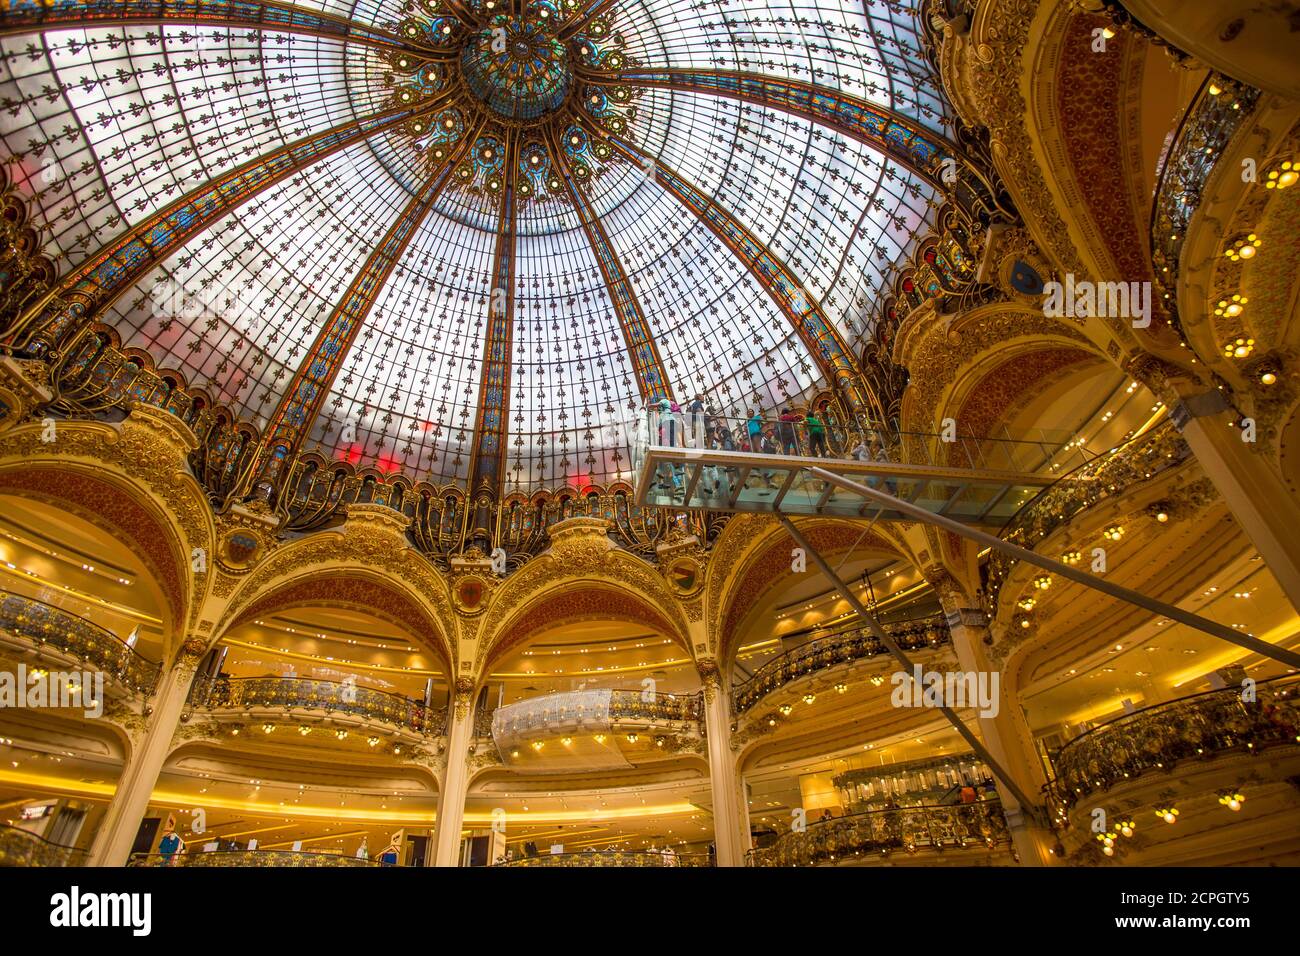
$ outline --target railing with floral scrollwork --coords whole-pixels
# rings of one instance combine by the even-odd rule
[[[994,799],[962,804],[891,808],[854,814],[808,824],[803,830],[786,832],[770,846],[751,850],[747,855],[747,865],[758,867],[824,866],[871,854],[888,855],[895,851],[914,853],[925,850],[974,847],[992,848],[1010,844],[1010,835],[1000,802]]]
[[[0,591],[0,628],[19,638],[34,642],[38,648],[47,646],[79,660],[135,693],[146,696],[152,693],[157,684],[161,670],[160,665],[149,661],[120,639],[105,629],[71,613],[21,595]]]
[[[134,854],[127,865],[134,867],[374,867],[391,865],[378,861],[340,854],[319,853],[307,851],[273,850],[215,850],[170,854]]]
[[[613,690],[611,694],[609,713],[610,721],[667,721],[698,724],[702,718],[702,703],[701,694],[677,695],[628,690]]]
[[[35,834],[8,825],[0,824],[0,867],[64,867],[85,865],[88,851],[51,842]]]
[[[493,865],[505,867],[708,867],[712,865],[709,856],[704,854],[678,854],[674,852],[650,851],[591,850],[568,853],[546,854],[498,862]]]
[[[1141,709],[1106,722],[1065,744],[1053,757],[1055,779],[1052,786],[1055,797],[1067,807],[1091,793],[1106,790],[1117,784],[1155,771],[1170,772],[1180,761],[1209,759],[1227,753],[1253,754],[1273,746],[1300,743],[1300,677],[1292,676],[1257,683],[1250,694],[1238,687],[1211,691]]]
[[[860,627],[809,642],[767,662],[756,671],[750,679],[732,690],[734,712],[742,715],[770,693],[800,678],[853,661],[868,658],[886,653],[888,648],[864,628]],[[939,647],[950,643],[951,637],[943,615],[935,615],[923,619],[884,625],[885,629],[904,650],[915,650]]]
[[[1156,293],[1174,327],[1182,334],[1176,301],[1182,249],[1193,213],[1200,204],[1203,190],[1228,144],[1245,122],[1259,99],[1260,91],[1217,74],[1210,74],[1185,113],[1161,168],[1152,211],[1150,230]]]
[[[198,677],[191,690],[189,702],[192,707],[218,711],[280,708],[286,711],[301,709],[348,715],[387,723],[418,734],[436,736],[444,733],[445,711],[426,707],[422,701],[349,683],[303,678],[230,678],[222,676],[215,678]]]
[[[1031,550],[1058,528],[1068,523],[1078,514],[1106,500],[1124,495],[1134,486],[1148,481],[1186,461],[1191,455],[1190,448],[1171,421],[1166,419],[1161,424],[1081,466],[1059,479],[1028,502],[1007,522],[1000,535],[1006,541]],[[1000,591],[1017,559],[995,550],[988,560],[986,593],[990,612],[996,613]]]

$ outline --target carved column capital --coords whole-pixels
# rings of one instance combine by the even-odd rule
[[[706,703],[713,703],[714,695],[720,691],[722,686],[722,676],[716,660],[710,658],[698,660],[695,665],[702,684]]]
[[[458,678],[455,683],[454,701],[453,705],[454,709],[455,720],[462,721],[468,719],[473,701],[474,683],[470,678]]]

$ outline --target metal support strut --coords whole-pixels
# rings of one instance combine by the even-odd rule
[[[860,495],[920,521],[935,525],[1083,585],[1229,642],[1245,649],[1296,668],[1300,668],[1300,654],[1239,632],[1229,627],[1134,591],[998,538],[912,504],[895,496],[840,476],[819,467],[810,467],[810,475]]]
[[[824,576],[831,582],[864,622],[872,635],[884,645],[910,676],[913,672],[913,664],[904,651],[880,625],[847,585],[796,528],[786,515],[778,512],[777,516],[785,528],[804,551],[818,566]],[[941,704],[937,709],[942,713],[1016,800],[1023,812],[1032,817],[1041,816],[1038,806],[1029,799],[1007,772],[992,756],[979,739],[950,707]]]

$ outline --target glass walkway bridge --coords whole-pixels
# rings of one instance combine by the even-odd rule
[[[852,588],[809,543],[792,519],[799,516],[823,516],[878,521],[920,521],[945,529],[1020,560],[1293,667],[1300,667],[1300,655],[1004,540],[987,531],[1001,529],[1027,502],[1083,461],[1079,442],[960,438],[956,435],[866,433],[845,458],[842,437],[814,433],[804,419],[765,421],[757,417],[741,422],[699,414],[651,411],[635,423],[631,442],[637,504],[673,508],[773,514],[878,640],[890,651],[905,673],[912,673],[912,661],[880,625]],[[1019,806],[1041,821],[1042,812],[951,707],[938,709],[988,766]],[[838,445],[840,458],[829,453]]]
[[[813,473],[813,469],[828,471],[939,515],[973,526],[998,528],[1063,473],[1082,463],[1081,452],[1066,442],[1043,435],[1040,440],[972,439],[955,436],[889,433],[867,434],[853,457],[825,457],[809,454],[816,439],[810,438],[805,422],[759,424],[757,433],[748,422],[709,417],[707,430],[703,415],[652,413],[632,443],[637,504],[693,509],[915,520],[896,509]],[[750,450],[753,446],[769,448],[769,452]]]

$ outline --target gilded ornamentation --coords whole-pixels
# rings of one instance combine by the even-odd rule
[[[444,578],[428,562],[383,522],[349,521],[341,532],[323,532],[276,548],[246,577],[218,623],[217,634],[222,633],[255,602],[261,602],[276,589],[302,577],[319,580],[322,572],[331,571],[344,575],[346,568],[362,568],[384,577],[389,595],[399,597],[409,619],[400,622],[421,640],[431,643],[444,659],[452,662],[457,634],[456,617]],[[388,607],[388,598],[369,609]]]
[[[496,592],[485,614],[479,618],[478,668],[489,654],[496,657],[505,650],[506,642],[516,643],[528,632],[546,625],[547,618],[563,612],[571,616],[584,613],[573,589],[587,581],[612,600],[622,599],[623,613],[636,617],[689,648],[688,629],[681,605],[662,577],[649,565],[614,545],[607,536],[608,523],[602,519],[572,518],[551,527],[552,547],[509,577]],[[546,592],[562,583],[568,594],[549,598]],[[619,595],[599,587],[603,584],[623,592]]]
[[[1040,0],[994,0],[979,5],[970,32],[969,92],[979,108],[980,117],[989,130],[992,153],[1000,163],[1004,179],[1013,186],[1018,208],[1031,215],[1037,226],[1034,234],[1045,240],[1063,271],[1083,275],[1088,274],[1069,238],[1069,232],[1034,155],[1025,120],[1029,108],[1020,92],[1025,68],[1023,57],[1032,23],[1043,4]]]
[[[952,322],[946,335],[913,336],[903,362],[912,372],[912,380],[904,401],[905,426],[919,430],[930,431],[939,413],[941,396],[958,380],[961,369],[981,354],[1001,351],[1009,359],[1019,351],[1042,351],[1053,345],[1055,351],[1076,345],[1085,354],[1099,354],[1084,332],[1022,306],[995,304],[973,309]]]

